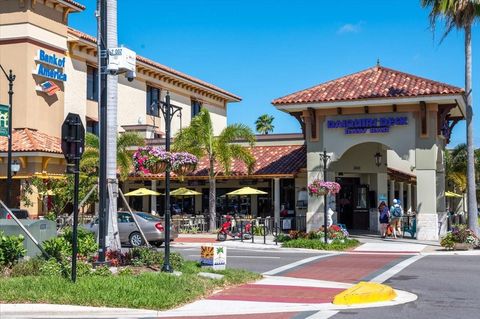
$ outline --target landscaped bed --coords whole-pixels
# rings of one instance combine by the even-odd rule
[[[181,275],[165,273],[159,271],[163,263],[163,253],[145,248],[136,248],[125,254],[107,254],[108,260],[117,267],[112,268],[102,267],[95,269],[91,268],[91,262],[95,259],[91,252],[96,250],[96,243],[91,241],[91,234],[79,233],[79,248],[80,256],[77,266],[77,283],[72,283],[70,279],[70,271],[69,254],[72,248],[67,238],[71,235],[67,233],[44,244],[47,251],[53,258],[47,259],[40,257],[24,260],[19,259],[25,252],[19,238],[0,236],[0,303],[40,303],[114,307],[152,309],[159,310],[173,308],[211,294],[215,290],[228,286],[241,284],[259,279],[261,275],[247,271],[230,269],[214,272],[225,276],[220,279],[212,279],[199,276],[199,272],[213,272],[213,270],[201,268],[197,262],[186,261],[178,254],[172,252],[170,260],[172,267],[177,271],[181,271]]]
[[[358,240],[349,238],[348,232],[336,225],[333,225],[327,228],[327,243],[324,242],[325,234],[323,227],[318,230],[308,232],[308,233],[296,231],[292,231],[288,234],[282,234],[278,236],[278,241],[282,243],[282,247],[289,248],[301,248],[323,250],[332,250],[339,251],[348,250],[356,247],[361,244]]]

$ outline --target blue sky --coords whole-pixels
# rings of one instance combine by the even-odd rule
[[[140,0],[134,1],[118,0],[119,42],[134,50],[139,54],[221,87],[243,97],[243,102],[231,104],[228,110],[228,123],[241,122],[254,127],[254,122],[259,115],[266,113],[274,115],[275,133],[300,132],[299,126],[294,118],[275,109],[270,103],[275,98],[348,74],[373,66],[378,58],[384,66],[458,86],[464,87],[464,56],[463,33],[454,31],[439,45],[442,29],[438,29],[435,40],[428,26],[428,11],[421,8],[418,0],[374,1],[256,0]],[[94,16],[96,0],[78,0],[88,8],[85,12],[70,15],[69,25],[92,35],[96,35],[96,22]],[[473,46],[474,110],[480,101],[479,84],[475,81],[480,70],[477,66],[476,53],[480,48],[479,29],[476,25],[473,29]],[[465,124],[456,125],[450,146],[465,141]],[[480,112],[475,123],[475,145],[480,147]]]

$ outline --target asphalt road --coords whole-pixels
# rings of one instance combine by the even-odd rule
[[[350,319],[363,318],[374,319],[397,318],[401,319],[410,318],[423,319],[480,318],[480,304],[479,300],[480,292],[480,256],[425,256],[393,277],[385,283],[395,288],[412,292],[418,296],[417,301],[398,306],[366,309],[351,311],[343,311],[330,318],[334,319]]]
[[[317,252],[313,253],[307,252],[288,252],[280,250],[264,250],[228,248],[227,253],[227,267],[229,268],[244,269],[255,272],[261,273],[307,258],[323,254]],[[179,252],[185,259],[198,261],[200,257],[200,247],[172,247],[172,252]]]

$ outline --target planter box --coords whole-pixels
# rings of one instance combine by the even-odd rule
[[[472,244],[464,243],[455,243],[453,249],[456,250],[471,250],[473,249],[473,245]]]

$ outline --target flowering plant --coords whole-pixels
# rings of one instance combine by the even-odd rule
[[[344,229],[337,225],[331,225],[331,226],[327,228],[327,238],[330,239],[334,240],[338,239],[339,240],[348,238],[349,234],[347,230]],[[323,237],[324,235],[324,227],[321,227],[318,232],[322,234]]]
[[[454,225],[451,232],[449,232],[443,237],[441,241],[441,245],[447,249],[455,249],[456,244],[467,244],[471,246],[471,247],[475,247],[479,245],[480,241],[472,231],[465,225]]]
[[[156,164],[160,163],[164,164],[165,167],[171,163],[172,154],[160,148],[156,147],[147,146],[145,147],[140,147],[133,155],[133,161],[134,167],[136,172],[140,172],[144,174],[148,174],[153,172],[158,169],[156,169]]]
[[[192,167],[194,169],[198,162],[198,161],[197,157],[187,152],[180,152],[178,153],[173,153],[172,156],[172,163],[171,163],[173,172],[174,171],[178,171],[184,167],[188,165]]]
[[[338,183],[334,182],[324,181],[322,181],[318,179],[314,179],[307,187],[310,196],[321,196],[327,194],[336,194],[340,191],[341,187]]]

